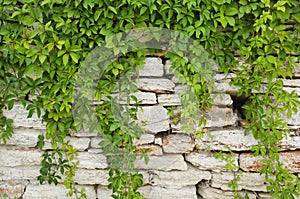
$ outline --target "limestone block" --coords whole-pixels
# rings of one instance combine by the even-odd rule
[[[90,143],[90,139],[88,138],[78,138],[72,137],[68,137],[67,136],[66,141],[70,141],[70,143],[73,147],[79,151],[84,151],[88,148]]]
[[[18,180],[33,180],[37,178],[40,174],[39,169],[40,171],[40,166],[17,166],[19,167],[0,166],[0,180],[7,181],[13,180],[11,181]]]
[[[295,125],[299,126],[300,124],[300,119],[299,121],[300,115],[300,107],[297,107],[297,113],[293,113],[291,118],[289,118],[285,115],[282,116],[285,121],[290,125]]]
[[[129,95],[131,96],[135,96],[137,99],[137,101],[141,101],[141,104],[145,105],[146,104],[150,105],[151,104],[157,104],[156,98],[156,94],[155,93],[147,92],[143,92],[139,91]],[[127,97],[129,96],[125,96],[121,98],[122,97],[118,95],[120,94],[111,94],[111,96],[116,98],[117,99],[119,104],[128,104],[127,101]],[[135,102],[134,100],[130,98],[130,100],[129,104],[135,104]]]
[[[174,90],[174,91],[176,94],[180,94],[186,91],[189,87],[190,86],[186,85],[179,84],[178,86],[177,84]]]
[[[99,144],[102,140],[103,142],[103,138],[99,137],[93,137],[95,138],[91,138],[91,147],[94,148],[98,148],[96,149],[101,148],[102,148]]]
[[[211,94],[211,98],[213,99],[213,104],[216,105],[226,106],[230,106],[234,103],[233,102],[231,98],[230,95],[226,94]]]
[[[298,79],[280,79],[283,81],[283,85],[289,87],[300,87],[300,80]]]
[[[174,154],[165,154],[167,155],[159,156],[149,156],[149,161],[147,165],[144,160],[145,159],[137,159],[135,163],[135,167],[138,169],[148,169],[165,171],[178,170],[182,171],[183,170],[187,170],[187,165],[182,155]]]
[[[225,81],[227,82],[215,82],[215,91],[224,93],[236,95],[238,93],[239,89],[239,88],[233,85],[231,85],[230,86],[229,81]]]
[[[170,60],[166,60],[164,67],[164,71],[166,75],[171,75],[175,72],[171,69],[171,67],[172,64]]]
[[[293,150],[300,149],[300,136],[288,136],[287,138],[283,138],[278,144],[278,146],[282,148],[282,149],[289,150]]]
[[[75,199],[76,197],[74,194],[72,198],[67,196],[68,191],[63,184],[58,184],[57,186],[53,185],[47,185],[49,184],[43,185],[33,185],[29,184],[26,188],[26,190],[23,196],[23,199]],[[85,192],[87,196],[87,198],[91,198],[92,199],[96,198],[96,192],[93,186],[79,186],[77,187],[79,190],[83,187],[85,188]]]
[[[186,161],[197,167],[198,169],[203,170],[210,170],[219,172],[220,171],[227,171],[227,169],[225,167],[227,163],[225,160],[218,159],[214,158],[214,153],[210,152],[193,152],[191,153],[186,155],[185,157]],[[233,160],[234,160],[234,164],[238,165],[238,155],[234,155]]]
[[[6,145],[10,145],[22,147],[35,147],[37,143],[38,139],[38,135],[42,134],[43,132],[39,130],[33,129],[14,129],[14,132],[12,136],[8,141],[7,139]],[[1,140],[0,143],[3,143]]]
[[[196,191],[196,187],[194,186],[182,187],[184,188],[169,189],[160,187],[144,186],[138,189],[138,190],[144,195],[145,199],[188,199],[197,199]]]
[[[166,106],[176,106],[181,105],[181,100],[179,95],[177,94],[161,94],[157,96],[158,99],[158,103],[161,105]]]
[[[76,132],[72,130],[71,129],[70,134],[71,136],[76,137],[93,137],[98,136],[98,133],[96,132],[90,132],[82,131]]]
[[[229,79],[229,81],[237,76],[235,75],[237,74],[231,73],[227,73],[229,74],[215,74],[213,78],[215,81],[221,82],[224,81],[222,82],[227,81],[227,83]]]
[[[158,137],[154,139],[154,144],[161,146],[163,145],[162,138],[160,137]]]
[[[102,186],[98,186],[97,189],[97,198],[100,199],[114,199],[110,196],[112,195],[112,190],[107,188],[107,187]]]
[[[136,151],[138,154],[142,154],[143,151],[148,150],[149,150],[149,152],[145,154],[150,155],[155,155],[159,156],[164,154],[163,153],[161,146],[156,145],[152,145],[148,144],[149,145],[143,145],[137,146]]]
[[[208,199],[221,199],[219,198],[226,199],[230,199],[234,198],[234,192],[232,191],[226,191],[210,187],[199,186],[197,190],[198,194],[203,198]],[[255,194],[254,194],[250,192],[247,193],[249,198],[250,199],[256,199],[256,198]],[[245,192],[242,191],[238,193],[242,196],[245,197]]]
[[[199,182],[203,180],[210,180],[211,178],[211,173],[207,171],[202,171],[191,166],[189,166],[187,171],[171,171],[167,172],[163,171],[151,171],[150,176],[150,184],[154,186],[156,186],[168,188],[182,188],[186,186],[193,186],[197,184]]]
[[[242,190],[259,191],[266,192],[267,182],[266,184],[264,175],[260,175],[259,173],[247,173],[245,172],[241,174],[240,179],[238,183],[238,190]],[[232,189],[228,187],[228,182],[233,181],[234,177],[233,173],[225,172],[223,173],[213,173],[211,186],[215,188],[219,188],[223,190],[232,190]]]
[[[207,115],[206,118],[207,120],[206,127],[219,127],[235,125],[235,124],[237,120],[237,116],[233,113],[233,109],[231,108],[220,108],[216,106],[212,106],[212,108],[207,111]]]
[[[163,149],[165,153],[185,153],[189,152],[193,150],[195,145],[194,142],[189,135],[185,134],[170,134],[164,137],[163,138]]]
[[[144,64],[144,68],[140,69],[139,74],[141,76],[154,76],[159,77],[163,76],[164,70],[163,72],[163,67],[162,60],[160,58],[154,57],[148,57],[147,59],[146,57]]]
[[[171,80],[167,79],[155,79],[139,78],[141,79],[137,79],[136,82],[138,89],[144,91],[151,91],[157,93],[170,93],[174,92],[175,85]]]
[[[88,185],[95,185],[95,184],[107,186],[109,184],[108,181],[109,176],[108,174],[108,170],[98,170],[92,169],[94,170],[86,169],[78,169],[75,174],[75,175],[74,179],[76,183],[83,185],[83,184]]]
[[[231,150],[236,151],[247,151],[251,149],[251,147],[257,145],[257,142],[253,136],[249,134],[249,135],[245,136],[243,130],[222,130],[218,131],[211,131],[204,134],[204,137],[195,141],[198,148],[203,149],[210,147],[211,150],[219,150],[228,151],[228,150],[227,145]]]
[[[139,109],[137,113],[138,123],[146,132],[155,134],[162,131],[166,131],[169,130],[169,117],[167,111],[163,106],[159,105],[154,105],[156,106],[143,107],[143,110]]]
[[[135,145],[140,145],[153,143],[155,138],[156,137],[152,134],[144,133],[146,134],[142,134],[140,138],[141,139],[134,139],[134,141],[133,141]]]
[[[286,151],[288,152],[283,152],[279,153],[280,159],[280,160],[283,164],[283,167],[289,171],[291,173],[300,173],[300,151]],[[249,171],[260,172],[264,164],[261,162],[262,158],[263,157],[257,156],[252,156],[254,155],[250,153],[240,154],[240,167],[245,171]]]
[[[33,166],[40,165],[40,163],[42,159],[41,154],[42,156],[42,153],[36,150],[21,150],[6,148],[1,148],[0,151],[0,167],[3,166],[9,167],[26,166]]]
[[[284,87],[283,86],[283,90],[284,90],[290,93],[293,91],[295,91],[295,94],[298,96],[300,96],[300,88],[285,87]]]
[[[46,129],[46,127],[44,123],[42,123],[42,119],[40,118],[38,118],[37,114],[33,114],[31,118],[27,118],[29,112],[25,109],[21,103],[15,103],[14,108],[13,106],[12,110],[3,110],[3,113],[7,118],[12,119],[14,120],[13,125],[16,128],[24,127],[27,128],[42,129]]]
[[[4,196],[4,194],[9,198],[20,198],[22,195],[24,191],[24,189],[28,183],[28,181],[1,181],[0,184],[0,197],[1,199],[2,197],[1,196]],[[7,197],[4,197],[3,198],[4,199]]]
[[[77,157],[76,158],[79,162],[78,168],[92,169],[103,169],[107,168],[107,166],[106,157],[102,154],[93,153],[83,152],[79,152]]]

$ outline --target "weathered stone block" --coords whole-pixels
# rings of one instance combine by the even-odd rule
[[[163,67],[162,60],[160,58],[154,57],[148,57],[147,59],[146,57],[144,64],[144,68],[140,69],[139,74],[141,76],[154,76],[159,77],[163,76],[164,70],[163,72]]]
[[[37,178],[40,174],[39,169],[40,171],[40,166],[17,166],[19,167],[0,166],[0,180],[6,181],[23,180],[33,180]]]
[[[164,152],[169,153],[186,153],[192,151],[195,145],[194,141],[193,141],[189,135],[185,134],[170,134],[164,137],[163,138],[163,148]]]
[[[196,187],[194,186],[190,186],[182,188],[172,189],[168,189],[160,187],[145,186],[138,189],[143,195],[144,195],[145,199],[188,199],[197,199],[196,191]]]
[[[205,170],[218,171],[216,172],[223,171],[227,171],[227,169],[225,167],[227,163],[225,160],[222,160],[214,158],[214,153],[208,152],[194,152],[187,154],[185,157],[186,161],[197,167],[201,170]],[[238,155],[233,156],[234,164],[238,165]]]
[[[103,154],[93,153],[83,152],[79,152],[77,157],[76,158],[79,162],[78,168],[92,169],[103,169],[107,168],[107,165],[106,158]]]
[[[168,188],[182,188],[188,186],[193,186],[197,184],[199,182],[203,180],[210,180],[211,178],[211,173],[207,171],[202,171],[191,166],[189,166],[187,171],[172,171],[168,172],[160,171],[151,171],[150,176],[150,181],[149,183],[154,186],[156,186]]]
[[[283,167],[289,170],[290,173],[300,173],[300,151],[286,151],[288,152],[283,152],[279,153],[280,159],[280,160],[283,164]],[[249,153],[245,153],[240,155],[240,167],[245,171],[249,171],[260,172],[264,164],[261,162],[262,158],[261,156],[253,156],[253,154]]]
[[[70,141],[70,143],[73,147],[79,151],[84,151],[88,148],[90,143],[90,139],[88,138],[78,138],[72,137],[68,137],[67,136],[66,141]]]
[[[231,81],[226,81],[224,82],[215,82],[215,91],[229,94],[236,95],[237,95],[237,94],[239,90],[239,88],[233,85],[230,85],[229,82]]]
[[[197,190],[198,194],[203,198],[208,199],[230,199],[234,198],[234,192],[232,191],[226,191],[210,187],[200,186],[199,186]],[[256,199],[256,198],[255,194],[251,193],[247,192],[249,199]],[[244,197],[245,197],[245,192],[240,191],[239,194]]]
[[[278,144],[278,146],[282,148],[282,149],[289,150],[293,150],[300,149],[300,136],[288,136],[287,139],[285,138],[281,140]]]
[[[97,189],[97,198],[100,199],[114,199],[110,196],[112,195],[112,190],[107,188],[107,187],[102,186],[98,186]]]
[[[94,185],[96,184],[106,186],[109,184],[108,180],[109,176],[108,174],[108,170],[96,170],[82,169],[78,169],[76,172],[74,179],[76,183],[84,185]]]
[[[204,137],[195,141],[198,148],[204,149],[208,147],[212,150],[219,150],[228,151],[228,150],[227,145],[231,150],[236,151],[247,151],[251,149],[251,147],[257,145],[257,142],[252,135],[248,134],[250,135],[245,136],[243,130],[222,130],[218,131],[211,131],[204,134]]]
[[[135,145],[137,145],[150,144],[154,142],[155,136],[153,134],[149,134],[145,133],[146,134],[142,134],[140,138],[141,139],[136,139],[133,141]]]
[[[231,108],[220,108],[216,106],[212,106],[212,108],[207,111],[207,115],[206,118],[207,120],[206,127],[221,127],[235,125],[235,124],[237,120],[237,116],[233,113],[233,109]]]
[[[33,114],[31,118],[27,118],[29,111],[26,110],[21,103],[15,103],[14,108],[13,106],[12,110],[4,110],[3,113],[7,118],[15,120],[14,121],[13,126],[16,128],[24,127],[27,128],[42,129],[46,129],[46,127],[44,123],[42,123],[42,119],[40,118],[38,118],[37,114]]]
[[[181,105],[181,100],[179,95],[177,94],[161,94],[157,96],[158,100],[158,103],[164,106],[176,106]]]
[[[103,142],[103,138],[99,137],[93,137],[95,138],[91,138],[91,147],[94,148],[102,148],[99,144],[102,140]]]
[[[38,139],[38,135],[43,134],[43,132],[39,130],[33,129],[14,129],[14,133],[10,139],[8,141],[7,139],[6,145],[10,145],[22,147],[35,147],[37,144]],[[3,143],[1,140],[0,143]]]
[[[230,95],[226,94],[211,94],[211,98],[213,99],[213,104],[216,105],[221,106],[219,105],[224,106],[230,106],[234,103],[233,102]]]
[[[136,152],[139,154],[142,154],[143,151],[148,150],[150,151],[145,154],[149,155],[159,155],[157,156],[163,155],[163,152],[161,146],[155,145],[139,145],[141,146],[137,146]]]
[[[58,184],[57,186],[53,185],[33,185],[29,184],[26,188],[26,190],[23,196],[24,199],[74,199],[76,198],[74,194],[73,197],[68,197],[67,195],[68,191],[63,184]],[[83,187],[84,187],[86,191],[85,192],[87,196],[87,198],[91,198],[92,199],[96,198],[96,192],[93,186],[79,186],[76,188],[80,189]]]
[[[9,198],[20,198],[22,195],[24,191],[24,189],[28,183],[28,181],[4,181],[0,182],[0,198],[1,198],[5,199],[4,194]]]
[[[266,184],[264,175],[260,175],[259,173],[243,173],[240,175],[240,179],[238,182],[238,190],[243,190],[257,191],[261,191],[266,192],[267,182]],[[232,189],[228,187],[228,182],[232,181],[235,177],[233,173],[223,172],[225,173],[213,173],[211,186],[215,188],[219,188],[223,190],[232,190]]]
[[[8,167],[27,166],[33,166],[40,165],[40,163],[42,159],[41,154],[42,156],[42,153],[36,150],[18,150],[6,148],[1,148],[0,151],[0,167],[4,166]]]
[[[187,170],[187,165],[182,155],[172,154],[166,154],[168,155],[158,156],[149,156],[149,161],[147,165],[144,160],[144,159],[139,160],[141,159],[136,160],[135,165],[136,168],[141,169],[148,169],[165,171],[178,170]]]
[[[171,75],[175,72],[171,69],[171,67],[172,64],[170,60],[166,60],[164,67],[164,71],[166,75]]]
[[[156,106],[143,107],[143,110],[139,109],[137,113],[138,123],[146,132],[155,134],[162,131],[165,131],[169,130],[169,117],[167,111],[163,106],[159,105],[154,105]]]
[[[175,85],[171,80],[167,79],[151,79],[141,78],[136,80],[137,86],[140,90],[145,91],[151,91],[157,93],[173,93],[174,91]]]
[[[143,92],[139,91],[129,95],[131,96],[135,96],[137,99],[137,101],[143,101],[140,103],[144,105],[147,104],[157,104],[156,95],[155,93],[147,92]],[[125,96],[121,98],[122,97],[118,95],[120,94],[112,94],[111,96],[116,98],[117,99],[119,104],[128,104],[127,101],[127,97],[129,96]],[[130,98],[130,100],[129,104],[135,104],[135,102],[134,100]]]

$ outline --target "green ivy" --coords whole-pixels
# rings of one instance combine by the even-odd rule
[[[86,127],[74,123],[72,109],[73,101],[85,99],[72,99],[74,87],[79,68],[92,50],[105,42],[113,55],[120,58],[107,67],[98,83],[95,98],[102,101],[104,95],[109,96],[116,88],[118,80],[143,62],[147,54],[158,50],[128,52],[128,46],[122,44],[122,37],[116,43],[109,40],[115,34],[137,28],[150,27],[165,28],[183,32],[203,47],[222,69],[223,73],[234,72],[238,75],[232,83],[239,87],[239,95],[243,95],[251,100],[251,104],[243,107],[248,110],[247,119],[251,122],[246,127],[246,134],[251,133],[260,143],[252,149],[255,156],[261,155],[265,164],[262,170],[269,184],[268,191],[276,198],[292,198],[299,195],[300,187],[299,178],[283,169],[278,154],[281,150],[275,146],[284,136],[288,135],[287,124],[281,118],[282,114],[293,115],[299,105],[298,97],[293,92],[289,93],[283,90],[283,82],[277,78],[290,78],[299,56],[299,36],[300,11],[299,2],[295,0],[263,1],[249,0],[126,0],[121,1],[67,0],[0,0],[0,137],[5,143],[13,134],[12,121],[3,116],[3,109],[12,109],[16,101],[20,101],[29,112],[29,117],[36,113],[46,122],[47,134],[39,136],[38,146],[42,150],[45,138],[51,140],[52,149],[44,153],[38,181],[57,184],[62,175],[66,176],[63,184],[70,189],[69,196],[75,194],[77,198],[85,198],[84,190],[78,190],[73,179],[78,164],[75,160],[76,150],[65,139],[70,131]],[[109,185],[113,190],[113,198],[142,198],[141,194],[137,192],[137,188],[142,185],[142,176],[135,171],[132,164],[137,156],[134,152],[133,140],[141,135],[142,130],[133,125],[129,130],[127,124],[116,121],[110,106],[114,102],[114,98],[110,98],[102,104],[97,106],[95,119],[100,122],[88,127],[105,138],[101,144],[108,153],[112,151],[120,153],[121,159],[108,158],[110,172]],[[196,105],[203,111],[211,106],[211,100],[207,100],[211,90],[205,82],[205,77],[199,75],[197,64],[181,55],[176,55],[169,51],[166,56],[172,61],[175,74],[185,83],[190,86],[192,95],[182,95],[184,103],[196,98]],[[127,123],[136,116],[137,106],[128,111]],[[183,112],[183,116],[193,118],[194,110],[192,105]],[[117,166],[123,159],[128,167],[124,172]],[[245,60],[245,64],[239,66],[235,56]],[[161,35],[153,33],[153,39],[159,39]],[[192,131],[191,126],[187,124],[186,131]],[[206,124],[203,116],[199,124]],[[124,93],[133,91],[124,89]],[[265,93],[256,92],[265,89]],[[234,190],[237,184],[232,183]],[[87,86],[93,82],[85,82]],[[225,159],[231,159],[221,155]]]

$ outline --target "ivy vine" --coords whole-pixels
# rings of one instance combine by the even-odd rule
[[[248,111],[246,119],[250,121],[246,126],[246,134],[251,133],[257,139],[259,144],[251,149],[255,156],[262,155],[264,164],[262,171],[269,185],[268,190],[274,198],[290,198],[297,197],[300,191],[300,183],[298,177],[284,169],[279,158],[280,149],[276,145],[283,137],[289,134],[287,124],[282,118],[283,114],[292,115],[300,104],[295,93],[289,93],[283,90],[283,82],[278,78],[291,78],[299,55],[299,36],[300,11],[299,2],[295,0],[262,1],[252,0],[128,0],[117,1],[102,0],[0,0],[0,134],[0,138],[5,142],[13,135],[12,121],[3,116],[3,109],[12,109],[16,101],[20,101],[29,112],[29,117],[36,113],[46,123],[47,133],[39,136],[38,146],[42,150],[46,138],[51,140],[52,150],[44,152],[38,181],[57,184],[62,175],[66,176],[64,184],[70,190],[69,195],[74,195],[78,198],[85,198],[84,189],[78,190],[73,179],[78,163],[74,160],[77,152],[65,139],[70,132],[78,127],[73,118],[72,105],[76,99],[72,97],[80,66],[92,50],[104,42],[109,43],[109,38],[120,32],[127,32],[133,29],[149,27],[164,28],[181,31],[201,45],[217,63],[224,73],[234,72],[237,76],[232,83],[239,87],[239,94],[249,98],[252,104],[242,107]],[[131,156],[126,155],[134,152],[133,139],[138,138],[142,132],[138,127],[126,130],[133,134],[124,133],[126,126],[115,120],[110,105],[114,103],[114,99],[110,98],[96,107],[96,118],[102,118],[90,129],[100,132],[106,142],[102,142],[102,146],[110,152],[115,150],[132,163]],[[104,95],[108,96],[115,90],[119,77],[125,77],[132,69],[141,64],[147,55],[159,51],[154,49],[130,52],[126,49],[112,47],[114,56],[120,57],[107,67],[101,79],[99,79],[95,95],[98,100],[102,100]],[[173,62],[172,66],[198,97],[200,110],[204,110],[211,105],[209,99],[210,90],[206,86],[201,75],[197,75],[198,65],[170,52],[165,55]],[[128,163],[129,169],[121,170],[117,167],[110,167],[110,184],[115,198],[142,198],[141,194],[137,192],[137,188],[142,185],[142,176],[132,169],[133,165]],[[137,109],[134,107],[128,111],[129,116],[127,122],[135,116]],[[245,64],[240,65],[235,57],[243,59]],[[108,158],[108,161],[122,163],[122,161]],[[232,188],[236,190],[237,183],[232,183]],[[153,34],[153,38],[160,38],[161,35]],[[124,93],[133,91],[123,88]],[[267,92],[261,93],[262,88]]]

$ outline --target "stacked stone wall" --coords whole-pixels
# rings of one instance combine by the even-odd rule
[[[154,57],[146,58],[144,69],[140,71],[140,78],[136,81],[140,91],[134,95],[142,102],[143,110],[138,111],[138,118],[141,126],[145,129],[146,133],[142,135],[141,139],[134,142],[141,149],[149,148],[149,163],[145,164],[141,159],[136,162],[136,166],[144,176],[144,184],[140,189],[146,199],[198,199],[203,198],[208,199],[233,198],[233,193],[227,184],[235,178],[234,174],[225,168],[226,162],[213,157],[219,150],[228,151],[227,147],[235,153],[234,162],[244,171],[239,182],[239,189],[243,195],[246,190],[250,198],[271,198],[267,192],[265,179],[259,172],[262,165],[259,157],[254,157],[250,152],[251,147],[257,144],[256,140],[250,135],[244,136],[242,113],[238,108],[244,104],[245,100],[236,96],[238,89],[228,84],[235,75],[217,74],[214,78],[216,87],[222,94],[214,94],[214,104],[211,109],[207,111],[207,132],[203,138],[195,139],[181,130],[181,121],[175,122],[168,114],[168,107],[181,107],[179,92],[186,88],[182,85],[178,84],[178,80],[169,72],[170,62]],[[26,199],[41,199],[68,198],[66,195],[67,191],[61,183],[56,186],[52,185],[40,185],[37,180],[39,171],[42,152],[37,147],[38,135],[45,133],[45,124],[35,115],[31,118],[27,118],[28,112],[19,104],[15,104],[13,109],[5,112],[6,117],[14,119],[14,125],[15,133],[6,145],[0,144],[0,199],[5,194],[12,198],[19,197]],[[78,156],[79,164],[75,179],[79,187],[85,187],[88,198],[93,199],[110,199],[111,190],[107,189],[108,181],[108,175],[106,159],[99,145],[101,138],[94,134],[82,133],[68,135],[68,139],[79,152]],[[300,116],[300,112],[289,119],[285,118],[291,130],[291,135],[278,144],[285,150],[279,154],[285,166],[291,172],[300,175]],[[300,79],[284,80],[284,89],[289,91],[294,90],[300,96]],[[50,143],[46,143],[45,149],[51,150]],[[202,150],[210,147],[210,151]],[[295,71],[295,78],[299,77]]]

